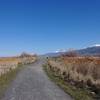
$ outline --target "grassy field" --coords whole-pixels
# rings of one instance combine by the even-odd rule
[[[52,76],[54,80],[56,80],[59,85],[63,88],[64,88],[65,91],[75,98],[75,100],[91,100],[95,98],[96,100],[100,100],[100,58],[90,57],[56,57],[58,58],[53,58],[48,60],[47,67],[47,71],[49,74],[49,76]]]
[[[36,60],[36,56],[32,56],[28,57],[12,57],[4,58],[0,58],[0,75],[4,74],[12,69],[15,69],[18,65],[19,64],[27,64],[32,63]]]
[[[24,64],[29,64],[35,62],[36,58],[36,56],[32,56],[30,57],[12,57],[4,58],[0,58],[0,99],[4,94],[4,93],[8,86],[11,82],[16,76],[16,75],[22,67]]]

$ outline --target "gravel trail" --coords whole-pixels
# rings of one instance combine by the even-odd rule
[[[15,79],[10,85],[8,89],[5,93],[5,96],[1,99],[4,100],[73,100],[73,99],[57,86],[56,87],[55,83],[51,82],[45,73],[42,68],[43,61],[41,60],[39,60],[33,64],[27,65],[25,65],[23,69],[19,72]]]

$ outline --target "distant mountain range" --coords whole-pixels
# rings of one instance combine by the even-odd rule
[[[91,46],[93,47],[84,48],[86,49],[76,50],[78,54],[83,55],[88,55],[93,56],[100,55],[100,46]]]
[[[65,52],[55,52],[51,53],[48,53],[42,56],[53,57],[60,56],[60,55],[64,53]]]
[[[84,49],[76,50],[74,51],[81,55],[84,55],[95,56],[99,55],[100,57],[100,45],[93,45],[95,46],[88,47]],[[60,56],[60,55],[68,52],[69,51],[66,51],[62,52],[64,51],[60,52],[62,51],[58,51],[53,53],[48,53],[43,56],[53,57]]]

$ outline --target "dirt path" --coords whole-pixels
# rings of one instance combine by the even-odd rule
[[[24,69],[20,71],[16,78],[12,83],[6,92],[4,98],[1,99],[3,100],[72,100],[71,97],[64,92],[57,86],[52,82],[49,79],[46,75],[42,68],[43,61],[42,60],[38,60],[35,64],[28,65],[24,67]]]

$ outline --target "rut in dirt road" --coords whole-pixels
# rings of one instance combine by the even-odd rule
[[[29,65],[25,65],[25,66],[18,74],[16,78],[9,87],[5,94],[4,98],[1,99],[3,100],[71,100],[73,99],[62,90],[52,82],[49,79],[46,75],[42,68],[43,61],[42,60],[38,60],[36,63]]]

